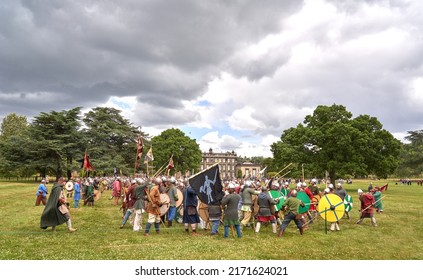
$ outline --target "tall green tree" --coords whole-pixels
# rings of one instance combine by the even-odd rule
[[[30,154],[32,158],[31,164],[43,177],[52,172],[58,178],[65,174],[70,177],[72,168],[78,163],[74,163],[74,159],[77,159],[81,151],[82,139],[80,129],[80,115],[81,107],[77,107],[72,109],[59,112],[53,110],[49,113],[43,112],[33,118],[34,120],[29,127],[29,134],[31,145],[31,150]]]
[[[28,152],[29,144],[28,133],[28,124],[26,116],[20,116],[15,113],[11,113],[4,118],[1,124],[0,131],[0,173],[4,176],[27,176],[31,175],[31,169],[26,165],[29,161]]]
[[[85,141],[85,147],[87,150],[92,164],[98,173],[103,174],[112,174],[114,167],[118,168],[124,174],[129,175],[133,174],[134,167],[135,163],[137,134],[139,133],[138,129],[122,116],[120,110],[107,107],[97,107],[85,114],[83,121],[86,127],[83,132]]]
[[[354,175],[359,176],[373,174],[384,178],[393,173],[398,165],[398,159],[401,149],[401,143],[387,131],[383,129],[381,124],[376,118],[365,115],[361,115],[354,119],[344,106],[335,104],[331,106],[318,106],[312,115],[306,116],[304,122],[296,127],[285,130],[281,136],[281,140],[272,144],[271,149],[274,156],[274,161],[282,166],[288,162],[293,162],[300,166],[305,166],[309,176],[323,176],[327,170],[331,179],[335,180],[340,176]]]
[[[175,173],[179,171],[183,174],[187,171],[191,171],[197,172],[201,163],[202,154],[198,144],[195,140],[188,137],[179,129],[172,128],[164,131],[159,135],[152,138],[152,143],[154,159],[154,163],[156,167],[156,170],[163,166],[166,170],[167,164],[171,156],[173,155],[174,168],[171,172]]]
[[[403,144],[404,149],[402,149],[400,166],[398,168],[398,175],[401,177],[414,177],[418,176],[420,177],[423,172],[423,130],[418,130],[416,131],[408,131],[408,135],[404,138],[408,143]]]
[[[6,140],[12,136],[19,136],[24,135],[26,131],[28,126],[27,117],[22,115],[20,116],[15,113],[11,113],[4,118],[1,124],[0,131],[0,140]]]

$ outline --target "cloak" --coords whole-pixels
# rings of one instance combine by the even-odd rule
[[[59,201],[60,195],[63,189],[63,187],[59,184],[55,183],[51,191],[51,193],[41,216],[40,225],[40,229],[45,229],[50,226],[56,226],[64,223],[68,220],[65,215],[60,212],[58,208],[59,206]]]

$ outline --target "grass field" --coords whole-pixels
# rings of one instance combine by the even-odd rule
[[[218,236],[211,236],[209,231],[199,230],[200,237],[185,234],[182,224],[177,224],[168,229],[161,224],[161,234],[155,234],[153,229],[147,238],[141,233],[133,232],[129,222],[123,229],[119,229],[122,216],[119,207],[113,206],[110,197],[111,191],[105,191],[94,207],[83,206],[79,209],[71,209],[73,225],[78,231],[70,234],[64,224],[57,227],[57,231],[53,233],[51,229],[43,230],[39,228],[40,218],[44,206],[34,206],[37,183],[0,182],[0,259],[5,260],[423,260],[423,212],[420,200],[423,196],[423,187],[414,184],[410,186],[396,185],[394,181],[380,181],[376,184],[381,186],[389,182],[389,188],[384,194],[383,202],[385,210],[383,214],[375,214],[379,227],[372,227],[369,218],[360,225],[355,224],[359,217],[359,205],[357,189],[367,190],[370,181],[353,181],[355,183],[343,186],[354,199],[354,206],[351,212],[351,219],[342,218],[340,226],[342,231],[325,233],[325,224],[322,218],[317,219],[302,237],[292,222],[281,239],[271,233],[271,226],[262,226],[260,233],[256,234],[249,228],[245,228],[241,239],[235,238],[223,239],[223,225],[220,225]],[[53,185],[48,184],[49,191]]]

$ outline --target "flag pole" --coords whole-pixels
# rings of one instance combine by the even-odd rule
[[[168,162],[167,167],[167,175],[169,178],[170,172],[170,168],[169,167],[171,159],[172,161],[172,165],[174,165],[173,160],[173,152]]]
[[[199,174],[200,174],[214,167],[220,163],[216,163],[211,166],[201,171],[200,171],[197,173],[191,176],[190,176],[189,180],[190,179],[198,175]]]
[[[282,175],[281,178],[282,178],[286,177],[284,176],[290,173],[292,171],[288,171],[288,172]]]
[[[134,177],[135,177],[137,165],[138,151],[138,147],[137,149],[135,158],[134,171]]]
[[[170,160],[168,160],[165,164],[161,166],[159,170],[157,170],[157,172],[152,176],[154,177],[158,175],[163,171],[164,167],[168,164]]]
[[[275,177],[287,168],[294,163],[291,163],[293,162],[290,163],[276,174],[273,176]]]

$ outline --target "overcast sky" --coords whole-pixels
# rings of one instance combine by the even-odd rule
[[[153,137],[168,128],[179,128],[199,143],[202,152],[212,148],[217,152],[235,151],[240,156],[271,156],[270,145],[278,140],[285,129],[296,126],[319,105],[343,104],[355,117],[361,114],[377,117],[386,129],[400,140],[410,131],[423,129],[423,0],[364,1],[354,0],[207,1],[113,0],[90,1],[74,0],[0,0],[0,119],[13,112],[30,118],[42,112],[59,111],[81,106],[85,112],[94,107],[107,106],[121,109],[124,117]]]

